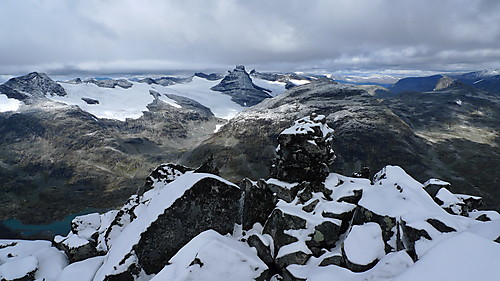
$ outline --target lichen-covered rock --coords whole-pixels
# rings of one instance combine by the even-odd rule
[[[271,176],[283,181],[292,182],[300,182],[304,181],[313,182],[321,182],[325,180],[329,173],[328,165],[331,164],[335,156],[332,148],[333,134],[333,129],[329,128],[324,115],[311,114],[313,115],[296,120],[293,126],[283,131],[278,137],[277,157],[271,169]]]

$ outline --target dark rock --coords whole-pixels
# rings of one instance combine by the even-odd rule
[[[278,181],[272,179],[266,180],[268,181],[260,180],[259,179],[258,184],[262,189],[267,189],[279,199],[281,199],[289,203],[295,198],[298,193],[304,186],[300,184],[292,184],[282,183]]]
[[[60,243],[55,243],[56,248],[63,251],[66,255],[71,263],[80,261],[103,254],[97,251],[95,243],[88,241],[84,244],[76,247],[72,247],[71,244],[68,244],[64,241]]]
[[[313,248],[322,249],[322,248],[326,249],[330,249],[334,248],[339,239],[340,231],[340,226],[330,221],[325,221],[315,227],[315,231],[311,236],[311,240],[306,241],[306,245],[314,252]]]
[[[311,116],[302,118],[295,122],[295,125],[283,131],[278,137],[277,157],[271,169],[271,176],[283,181],[292,182],[299,182],[303,181],[314,182],[321,182],[325,180],[329,173],[328,165],[331,164],[335,156],[332,149],[333,131],[326,124],[325,116],[312,114]]]
[[[178,199],[161,215],[154,221],[146,231],[142,233],[140,241],[133,248],[137,255],[139,267],[144,270],[146,274],[158,273],[167,263],[170,258],[181,248],[194,237],[205,230],[212,229],[222,234],[232,233],[234,225],[241,223],[239,202],[242,195],[241,191],[237,188],[213,178],[203,178],[191,187],[182,197]]]
[[[490,221],[492,220],[485,214],[483,214],[479,216],[475,219],[477,220],[485,222]]]
[[[296,238],[285,233],[288,229],[305,229],[306,225],[306,221],[299,217],[286,213],[279,209],[275,209],[270,216],[265,225],[263,231],[264,234],[269,234],[273,239],[275,248],[274,252],[277,253],[282,246],[298,241]]]
[[[360,178],[364,178],[369,179],[370,177],[370,171],[369,167],[363,167],[360,171],[353,174],[353,177]]]
[[[250,247],[254,247],[257,251],[257,254],[259,258],[271,268],[274,266],[274,259],[271,253],[271,251],[270,247],[265,245],[257,235],[252,235],[247,239],[247,243]]]
[[[356,189],[358,190],[353,190],[353,195],[347,196],[342,197],[337,200],[339,202],[344,202],[353,204],[357,204],[361,198],[363,193],[363,190],[361,189]]]
[[[144,78],[137,81],[140,83],[146,83],[151,85],[152,84],[157,84],[157,83],[154,79],[147,77],[149,78]]]
[[[176,77],[166,76],[164,77],[163,77],[155,79],[156,84],[158,84],[164,86],[168,86],[181,83],[188,83],[192,81],[192,76],[188,77]]]
[[[438,181],[430,179],[424,183],[424,188],[427,192],[432,198],[435,198],[437,194],[441,188],[445,188],[449,191],[451,191],[451,186],[450,184],[446,182]]]
[[[309,259],[312,256],[309,254],[307,254],[301,251],[297,251],[299,252],[295,252],[287,254],[281,257],[276,258],[276,263],[278,267],[284,269],[288,266],[292,264],[304,265]]]
[[[329,257],[323,259],[321,263],[318,265],[321,267],[331,265],[336,265],[342,267],[347,267],[347,266],[342,256],[337,256],[338,255]]]
[[[382,237],[385,245],[385,249],[386,253],[390,252],[394,250],[388,243],[395,234],[394,230],[397,223],[397,219],[389,216],[385,216],[379,215],[361,206],[359,206],[355,209],[352,221],[352,225],[363,225],[364,223],[371,222],[377,223],[380,227],[382,231]]]
[[[98,100],[84,97],[81,98],[81,99],[86,102],[86,103],[90,105],[99,104],[99,101]]]
[[[122,88],[127,89],[133,86],[133,84],[125,79],[111,79],[108,78],[104,79],[90,79],[83,81],[86,83],[92,83],[98,86],[98,87],[109,88],[114,88],[117,86]]]
[[[417,261],[418,260],[418,256],[415,249],[415,242],[422,238],[422,237],[428,239],[428,240],[432,240],[432,239],[426,231],[422,229],[418,229],[408,226],[405,221],[401,220],[400,227],[401,225],[403,238],[402,239],[405,248],[408,254],[413,260],[413,261]]]
[[[426,221],[434,227],[434,228],[443,233],[451,232],[455,232],[456,230],[453,228],[448,226],[439,220],[430,218],[426,220]]]
[[[206,79],[210,81],[214,81],[222,79],[224,76],[220,74],[215,73],[205,74],[207,73],[198,72],[193,75],[195,76]]]
[[[193,171],[196,173],[208,173],[216,175],[220,174],[219,173],[219,171],[214,161],[214,159],[213,155],[211,155],[195,170]]]
[[[8,98],[15,99],[22,101],[28,100],[30,96],[27,95],[20,92],[9,87],[4,85],[0,85],[0,92],[1,94],[5,94]]]
[[[244,192],[243,213],[243,229],[247,230],[252,228],[255,223],[259,223],[264,225],[267,219],[275,207],[274,199],[272,193],[270,193],[268,189],[262,188],[263,185],[255,184],[248,179],[244,179],[239,185]]]
[[[263,100],[267,98],[272,98],[269,94],[270,91],[262,88],[254,84],[248,74],[245,70],[244,66],[239,65],[232,71],[218,84],[212,87],[211,90],[216,91],[229,95],[233,101],[239,104],[239,105],[247,107],[255,105],[259,103]]]

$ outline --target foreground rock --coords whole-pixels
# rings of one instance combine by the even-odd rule
[[[47,266],[44,259],[37,255],[35,248],[16,250],[17,245],[26,245],[24,241],[4,241],[0,246],[0,277],[12,276],[12,268],[23,268],[17,276],[30,279],[43,275],[46,281],[56,280],[51,276],[57,275],[59,281],[74,280],[72,273],[82,270],[89,280],[287,280],[325,280],[336,279],[353,281],[370,280],[408,280],[420,277],[432,271],[438,280],[468,281],[476,275],[480,280],[495,281],[500,272],[497,262],[500,258],[500,214],[493,211],[469,210],[477,202],[466,196],[450,193],[448,183],[433,178],[424,185],[412,178],[399,166],[386,166],[369,179],[344,176],[319,170],[317,177],[284,177],[295,159],[281,154],[279,159],[282,163],[273,167],[281,178],[262,179],[256,182],[246,179],[239,187],[218,176],[172,164],[162,164],[148,178],[148,189],[144,193],[133,195],[121,209],[101,214],[91,214],[74,218],[71,231],[66,237],[56,236],[53,243],[65,252],[71,264],[66,266],[66,257],[45,242],[46,258],[63,257],[53,275],[46,275]],[[311,158],[309,162],[312,167],[334,157],[330,139],[332,130],[322,122],[323,116],[309,116],[298,120],[292,127],[283,131],[281,138],[312,140],[321,145],[321,151],[327,151],[326,157]],[[297,151],[304,152],[309,142],[295,142]],[[308,172],[310,167],[294,166],[294,173]],[[466,205],[451,206],[447,202],[462,202]],[[469,258],[464,259],[459,253],[465,253]],[[482,216],[490,220],[484,223]]]

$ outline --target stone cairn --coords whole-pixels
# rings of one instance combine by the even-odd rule
[[[334,130],[327,125],[325,116],[312,113],[311,115],[297,120],[293,126],[284,130],[278,137],[277,158],[275,159],[270,171],[273,178],[288,182],[300,182],[304,181],[311,182],[323,182],[329,173],[329,166],[335,158],[334,152],[332,148],[333,134]]]

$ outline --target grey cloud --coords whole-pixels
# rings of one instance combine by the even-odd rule
[[[0,5],[0,74],[6,74],[38,70],[60,73],[66,71],[96,71],[105,72],[128,71],[160,71],[168,69],[222,68],[241,63],[268,69],[320,67],[334,69],[413,69],[434,70],[438,69],[465,70],[500,66],[500,6],[496,0],[423,0],[419,1],[401,0],[312,0],[308,1],[288,0],[269,1],[265,0],[244,1],[240,0],[191,0],[181,1],[149,0],[140,1],[132,0],[1,0]]]

